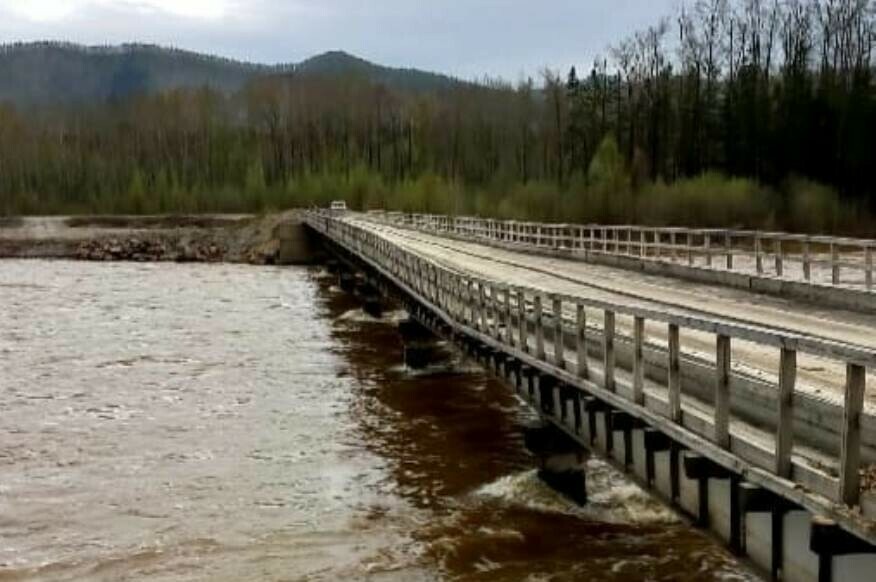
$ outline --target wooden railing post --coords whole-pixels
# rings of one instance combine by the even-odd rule
[[[679,326],[676,324],[668,324],[668,394],[670,417],[675,423],[680,423],[682,419],[681,392],[680,361],[680,339]]]
[[[544,334],[542,296],[537,292],[534,298],[534,312],[536,336],[536,358],[539,360],[545,360],[546,355],[545,351]]]
[[[501,340],[503,316],[503,304],[500,299],[500,290],[499,285],[491,285],[491,300],[493,324],[492,330],[493,332],[492,336],[497,340]]]
[[[516,293],[517,297],[518,319],[518,324],[519,348],[525,353],[529,353],[528,336],[528,327],[526,309],[526,303],[525,294],[522,289],[518,289]]]
[[[589,374],[587,358],[586,331],[586,313],[584,305],[578,304],[576,310],[576,345],[577,367],[577,375],[581,378],[588,378]]]
[[[730,385],[731,363],[731,340],[729,336],[719,334],[716,339],[716,377],[714,415],[715,441],[717,445],[725,449],[730,450],[729,418],[730,414]]]
[[[484,311],[485,315],[485,324],[486,332],[490,337],[495,338],[497,333],[496,306],[495,294],[496,290],[494,285],[490,284],[485,286],[489,294]]]
[[[469,296],[470,290],[470,283],[463,278],[459,276],[458,289],[458,301],[459,319],[464,324],[468,324],[469,321],[468,316]]]
[[[554,335],[554,355],[555,365],[561,369],[565,369],[565,350],[562,311],[562,300],[556,296],[553,301]]]
[[[435,285],[435,301],[437,306],[443,310],[447,310],[444,302],[444,271],[440,270],[436,267],[433,267],[433,273]]]
[[[864,249],[865,261],[865,287],[870,292],[873,288],[873,275],[874,271],[873,256],[873,248],[868,244]]]
[[[778,403],[778,412],[775,455],[775,471],[778,476],[786,479],[791,477],[793,439],[793,397],[796,380],[796,351],[782,347],[780,355]]]
[[[761,237],[758,233],[755,237],[755,249],[756,267],[756,271],[758,275],[762,275],[763,273],[762,241]]]
[[[466,283],[465,303],[466,309],[466,321],[468,326],[476,327],[475,297],[474,282],[469,279]]]
[[[711,268],[712,264],[711,241],[711,233],[704,233],[704,248],[706,255],[706,265]]]
[[[837,285],[840,283],[840,269],[837,244],[831,242],[830,246],[831,258],[832,284]]]
[[[613,392],[616,390],[615,381],[615,344],[616,316],[613,311],[605,310],[604,315],[603,340],[604,389]]]
[[[512,346],[514,345],[514,341],[512,329],[512,319],[510,298],[511,292],[509,287],[504,287],[503,300],[504,303],[503,308],[504,330],[504,341],[507,345]]]
[[[811,280],[811,249],[810,242],[806,239],[803,243],[803,270],[804,280],[808,282]]]
[[[775,268],[777,277],[783,277],[784,273],[784,255],[782,240],[777,238],[774,243],[775,247]]]
[[[633,399],[636,404],[641,405],[645,405],[644,388],[644,357],[643,353],[644,343],[644,331],[645,321],[643,317],[636,316],[634,319],[633,350]]]
[[[483,281],[478,281],[478,324],[477,328],[483,333],[489,333],[488,326],[486,296],[486,289]]]
[[[457,293],[456,280],[454,274],[450,273],[445,273],[445,299],[447,311],[451,319],[456,320],[457,308],[457,300],[456,302]]]
[[[730,233],[728,231],[725,235],[726,266],[727,270],[732,270],[733,268],[732,238]]]
[[[860,499],[860,472],[861,420],[866,380],[866,369],[862,366],[848,363],[845,390],[842,430],[840,476],[839,489],[840,501],[849,506],[854,506],[858,504]]]

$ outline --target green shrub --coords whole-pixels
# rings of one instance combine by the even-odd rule
[[[830,187],[802,178],[792,177],[787,180],[785,187],[787,202],[787,216],[784,222],[786,229],[796,232],[808,232],[821,233],[834,232],[838,227],[842,213],[842,207],[837,192]]]
[[[646,224],[666,226],[730,227],[739,228],[773,228],[775,220],[776,194],[751,180],[740,178],[730,178],[714,172],[708,172],[697,177],[679,180],[671,184],[659,181],[644,187],[638,199],[637,221]]]

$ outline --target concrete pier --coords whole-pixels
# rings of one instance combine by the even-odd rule
[[[433,366],[446,366],[453,360],[454,354],[444,340],[436,334],[428,327],[413,318],[399,322],[398,328],[403,344],[405,366],[414,370],[421,370]]]
[[[586,457],[583,448],[565,433],[549,423],[543,423],[524,429],[524,441],[527,449],[539,459],[538,477],[552,488],[579,505],[587,505],[587,482],[585,466]]]

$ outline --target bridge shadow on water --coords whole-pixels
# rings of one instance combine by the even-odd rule
[[[365,315],[355,298],[336,289],[333,279],[314,273],[319,299],[332,321],[332,334],[337,339],[356,386],[351,416],[355,418],[357,439],[386,462],[391,487],[418,516],[406,523],[419,554],[417,559],[422,570],[446,578],[470,580],[515,580],[530,579],[616,581],[667,580],[757,580],[722,545],[686,524],[613,469],[595,459],[587,461],[589,506],[580,508],[544,485],[536,475],[537,460],[524,447],[524,430],[538,419],[501,383],[466,361],[428,373],[414,373],[403,368],[403,346],[395,324],[405,315],[394,305],[380,321]]]

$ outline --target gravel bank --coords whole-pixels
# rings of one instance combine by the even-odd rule
[[[279,244],[276,232],[279,224],[298,219],[296,211],[261,216],[243,215],[161,216],[32,217],[0,219],[0,258],[56,258],[101,261],[231,262],[236,263],[269,264],[276,260]]]

